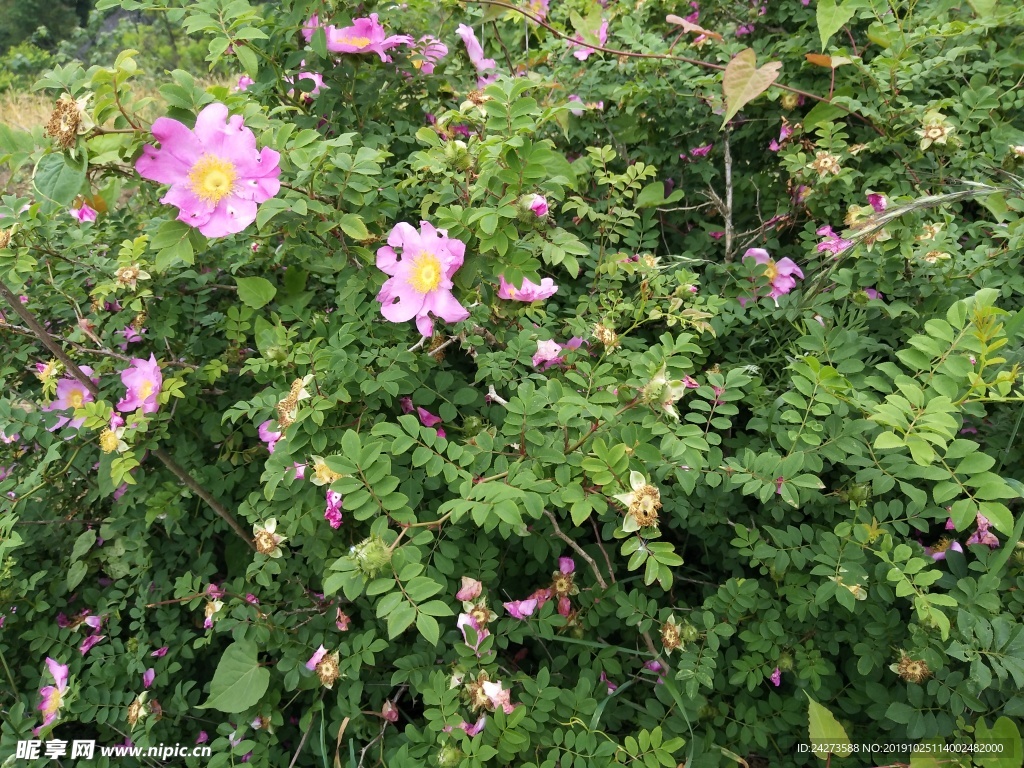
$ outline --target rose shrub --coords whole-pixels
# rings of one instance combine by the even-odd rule
[[[142,73],[130,49],[108,67],[57,66],[36,84],[55,99],[54,118],[30,134],[0,126],[7,189],[0,200],[0,438],[0,764],[18,765],[18,741],[93,738],[101,745],[208,744],[213,754],[168,765],[407,766],[814,765],[860,743],[897,744],[891,752],[848,755],[845,765],[1020,765],[1024,688],[1021,332],[1024,160],[1018,6],[861,0],[691,5],[639,2],[351,7],[301,0],[255,5],[245,0],[101,0],[99,7],[154,11],[208,46],[211,67],[236,62],[241,82],[202,88],[188,71]],[[907,744],[1004,751],[908,754]],[[158,759],[96,757],[95,765],[158,765]],[[133,90],[147,76],[159,81],[160,101]]]

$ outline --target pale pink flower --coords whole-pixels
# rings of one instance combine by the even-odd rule
[[[382,706],[381,715],[384,720],[394,723],[398,721],[399,717],[399,710],[390,700],[386,700]]]
[[[848,248],[853,245],[852,241],[843,238],[834,232],[831,226],[825,225],[816,231],[817,234],[825,238],[817,247],[818,252],[828,252],[837,255]]]
[[[74,208],[70,209],[70,214],[81,222],[94,222],[97,218],[98,212],[92,208],[87,204],[83,203],[80,208]]]
[[[559,356],[563,348],[563,346],[552,340],[540,340],[537,345],[537,351],[532,358],[532,365],[540,370],[545,370],[550,367],[561,363],[563,359]]]
[[[79,647],[80,653],[84,656],[97,644],[107,636],[103,635],[93,634],[86,638]]]
[[[770,679],[774,686],[779,687],[781,683],[781,671],[779,667],[776,667],[772,673]]]
[[[243,92],[247,90],[249,86],[255,83],[253,79],[247,75],[242,74],[239,78],[235,90],[239,92]]]
[[[324,516],[332,529],[339,529],[343,521],[341,512],[343,499],[341,494],[329,489],[326,492],[326,499],[327,505]]]
[[[884,297],[876,289],[872,288],[864,288],[863,290],[864,292],[870,300],[880,300]]]
[[[121,379],[127,390],[126,396],[117,403],[117,409],[124,413],[134,411],[141,408],[144,413],[155,413],[159,407],[157,399],[162,387],[162,373],[152,352],[149,361],[134,357],[130,366],[121,372]]]
[[[483,87],[497,79],[495,59],[485,58],[483,50],[472,28],[464,24],[460,24],[456,31],[464,43],[471,62],[478,73],[478,87]]]
[[[168,645],[163,647],[159,648],[150,654],[153,657],[161,657],[165,656],[169,649]]]
[[[593,46],[583,41],[582,35],[578,33],[575,37],[573,41],[566,41],[571,48],[579,48],[573,52],[573,56],[582,61],[586,60],[594,51]],[[607,41],[609,21],[603,19],[597,34],[598,45],[603,47]]]
[[[481,715],[474,725],[470,725],[465,721],[458,726],[469,736],[472,737],[483,731],[486,723],[486,715]]]
[[[218,585],[213,583],[209,583],[205,591],[206,595],[214,599],[221,599],[225,594],[224,589]]]
[[[274,420],[266,420],[258,426],[258,436],[267,446],[268,450],[272,455],[276,444],[283,436],[282,431],[276,431],[271,429],[271,425],[275,423]]]
[[[490,633],[486,626],[479,626],[469,613],[463,613],[458,616],[457,625],[464,637],[464,643],[475,651],[478,651],[480,645]],[[467,635],[467,627],[472,628],[476,634],[476,640],[475,644],[471,644]]]
[[[349,629],[351,618],[343,612],[340,607],[336,609],[336,628],[340,631],[346,631]]]
[[[484,694],[488,697],[490,706],[495,710],[500,708],[507,714],[511,713],[515,708],[510,699],[510,690],[503,689],[501,681],[488,681],[482,683],[482,689]]]
[[[128,325],[118,333],[124,337],[124,341],[117,345],[125,352],[129,344],[144,341],[143,337],[147,329],[144,328],[136,329],[133,325]]]
[[[197,117],[194,131],[174,119],[159,117],[152,126],[152,134],[161,144],[160,150],[148,144],[136,164],[136,170],[145,178],[171,186],[161,202],[179,207],[178,219],[194,227],[207,237],[219,237],[240,232],[255,220],[258,204],[276,195],[280,188],[279,152],[266,147],[257,152],[255,134],[243,125],[243,118],[238,115],[228,117],[228,108],[217,102],[204,108]]]
[[[481,595],[482,591],[482,583],[475,579],[465,576],[461,576],[461,587],[454,597],[461,601],[473,601]]]
[[[294,477],[297,481],[305,478],[305,472],[307,465],[303,463],[293,462],[294,473]]]
[[[764,275],[769,279],[771,286],[768,296],[777,302],[779,296],[789,293],[796,285],[796,277],[803,278],[803,274],[799,267],[788,257],[777,261],[771,258],[766,250],[759,248],[749,248],[744,255],[744,259],[753,258],[756,263],[765,265]],[[746,306],[750,297],[737,297],[742,306]]]
[[[523,620],[533,615],[539,605],[537,599],[529,599],[502,603],[504,607],[513,618]]]
[[[948,551],[954,551],[963,553],[963,549],[959,542],[955,540],[951,541],[945,539],[936,544],[935,546],[926,548],[926,553],[936,561],[942,561],[946,559]]]
[[[153,683],[155,679],[155,668],[148,668],[143,674],[142,679],[144,687],[148,689]]]
[[[92,394],[77,378],[65,377],[58,381],[56,387],[57,399],[41,409],[47,412],[81,408],[83,404],[93,402],[95,398]],[[61,416],[50,431],[55,431],[69,425],[74,429],[79,429],[86,419]],[[81,366],[81,370],[91,378],[92,368],[88,366]]]
[[[539,285],[524,278],[521,287],[517,288],[505,280],[504,276],[500,276],[498,297],[502,299],[530,302],[546,299],[555,294],[559,288],[554,283],[552,278],[543,278]]]
[[[352,25],[340,28],[332,26],[325,27],[328,50],[336,53],[357,54],[376,53],[383,62],[389,62],[390,58],[385,52],[400,45],[413,45],[414,39],[407,35],[399,35],[387,36],[385,29],[378,21],[378,14],[374,13],[368,17],[354,19]]]
[[[527,5],[527,9],[533,16],[542,21],[546,19],[549,9],[549,0],[528,0]],[[528,20],[531,25],[536,25],[536,22],[532,20]]]
[[[442,422],[441,418],[431,413],[422,407],[417,407],[417,414],[423,426],[432,427]]]
[[[463,263],[466,245],[459,240],[448,238],[446,230],[435,229],[429,222],[422,221],[419,232],[407,223],[401,222],[392,229],[388,238],[388,245],[378,249],[376,266],[391,277],[384,284],[377,296],[382,305],[381,311],[386,320],[397,323],[415,319],[420,335],[433,336],[434,323],[431,314],[448,322],[458,322],[469,318],[469,312],[454,298],[452,277]],[[396,247],[401,249],[401,257],[394,251]]]
[[[63,703],[63,695],[67,692],[68,684],[69,667],[59,663],[48,656],[45,661],[49,671],[55,682],[55,686],[45,686],[39,690],[41,701],[37,708],[42,712],[44,718],[42,728],[47,727],[57,719]]]
[[[328,653],[328,650],[321,644],[310,659],[305,664],[307,670],[313,671]]]
[[[570,113],[577,117],[581,117],[584,113],[585,110],[581,108],[570,108]],[[575,94],[569,95],[567,100],[570,102],[578,102],[582,104],[582,100],[579,96]]]
[[[300,69],[297,78],[299,80],[307,79],[312,81],[314,86],[312,90],[306,92],[300,89],[297,94],[304,98],[314,98],[319,95],[322,89],[329,88],[324,83],[323,76],[319,73]],[[289,76],[286,76],[282,79],[289,84],[295,84],[295,79]],[[290,89],[287,94],[290,98],[296,95],[296,89]],[[305,60],[300,61],[300,67],[304,67],[306,64]]]
[[[573,558],[569,557],[559,557],[559,571],[563,574],[569,574],[575,572],[575,564]]]
[[[995,549],[999,547],[1000,543],[997,537],[989,531],[990,523],[987,517],[980,513],[976,514],[976,530],[968,539],[966,545],[977,544],[988,545],[991,549]]]
[[[207,732],[201,730],[196,740],[195,744],[203,744],[208,742],[208,736]]]
[[[614,683],[609,679],[604,671],[602,671],[599,677],[600,681],[605,682],[607,687],[608,694],[611,694],[617,690],[618,685]]]
[[[433,36],[428,35],[420,38],[417,43],[412,62],[413,66],[425,74],[432,74],[436,63],[449,54],[449,48],[442,42]]]

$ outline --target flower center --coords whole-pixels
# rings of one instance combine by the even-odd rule
[[[62,707],[62,695],[59,689],[54,688],[50,694],[43,710],[44,716],[49,716],[54,714]]]
[[[554,576],[552,585],[552,589],[557,596],[567,596],[572,589],[573,583],[573,577],[569,574],[563,574],[559,573]]]
[[[277,542],[274,535],[266,530],[260,530],[255,537],[255,544],[258,552],[265,555],[271,554],[277,547]]]
[[[315,464],[314,470],[316,478],[323,483],[328,484],[340,479],[341,475],[330,469],[325,463],[320,462]]]
[[[100,436],[99,441],[101,449],[104,453],[111,453],[117,449],[119,442],[117,435],[111,429],[104,429]]]
[[[83,403],[83,392],[80,390],[72,390],[68,396],[68,400],[71,406],[76,409],[82,407]]]
[[[365,47],[369,45],[371,41],[368,37],[350,37],[344,42],[355,47],[361,48]]]
[[[147,380],[143,382],[139,389],[139,395],[140,399],[145,400],[149,398],[153,394],[154,388],[153,383]]]
[[[660,492],[655,486],[645,485],[635,492],[634,500],[628,511],[638,524],[645,527],[656,524],[658,519],[658,511],[661,507]]]
[[[207,154],[201,157],[192,168],[189,177],[191,189],[196,196],[205,202],[215,205],[232,192],[237,175],[236,167],[229,161],[215,155]]]
[[[779,275],[775,260],[770,259],[765,265],[765,275],[771,282]]]
[[[442,269],[440,261],[435,255],[428,253],[421,253],[413,264],[408,283],[417,293],[427,294],[437,289],[442,279]]]

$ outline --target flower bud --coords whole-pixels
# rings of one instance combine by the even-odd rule
[[[466,144],[460,140],[453,140],[446,143],[444,150],[445,160],[450,169],[460,171],[467,171],[472,167],[473,161]]]
[[[390,563],[392,554],[390,549],[379,536],[371,536],[358,544],[353,548],[352,557],[358,569],[369,578],[374,578],[385,567]]]
[[[465,756],[463,752],[452,744],[441,747],[437,754],[437,761],[440,768],[455,768],[461,763]]]
[[[777,663],[779,669],[784,672],[789,672],[793,671],[794,661],[792,654],[787,651],[780,653]]]

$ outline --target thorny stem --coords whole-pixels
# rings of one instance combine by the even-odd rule
[[[64,366],[67,372],[79,381],[94,397],[99,395],[98,387],[63,350],[37,320],[32,312],[22,305],[18,298],[4,282],[0,280],[0,294],[21,318],[25,324],[43,344]],[[225,507],[221,504],[162,448],[155,448],[150,452],[156,457],[191,490],[208,504],[232,529],[241,538],[254,550],[255,544]]]
[[[578,46],[618,56],[659,60],[678,61],[701,67],[724,72],[727,66],[692,58],[668,54],[641,53],[609,48],[591,43],[581,43],[553,27],[544,20],[514,5],[498,0],[464,0],[468,2],[497,6],[514,11],[544,27],[561,39],[572,41]],[[806,91],[777,83],[773,83],[769,86],[803,96],[818,102],[827,103],[864,122],[881,136],[885,135],[884,131],[873,123],[870,119],[831,100]]]

